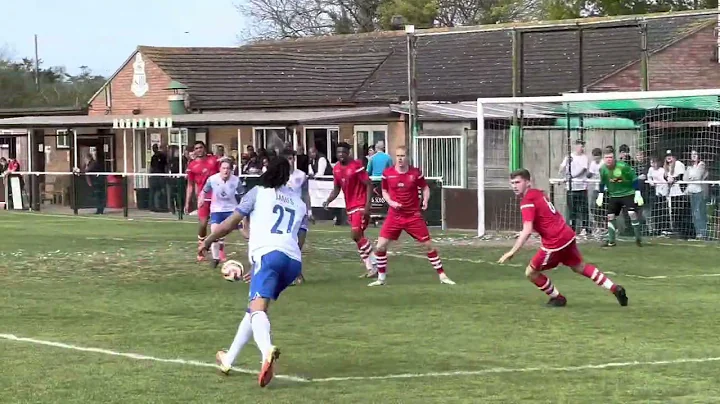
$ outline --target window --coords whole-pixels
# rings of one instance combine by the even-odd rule
[[[339,142],[339,127],[305,127],[305,144],[307,148],[314,147],[318,150],[318,152],[324,155],[333,163],[337,163],[336,151],[337,145]]]
[[[171,128],[169,134],[169,145],[176,145],[181,148],[188,145],[188,128]]]
[[[371,146],[375,146],[379,141],[383,141],[385,146],[385,151],[388,152],[387,125],[357,125],[353,128],[355,133],[354,140],[354,158],[359,159],[364,158],[368,155],[368,151]]]
[[[57,130],[56,133],[56,148],[59,149],[67,149],[71,147],[71,134],[70,132],[69,134],[67,130]]]
[[[292,142],[292,132],[284,127],[270,127],[266,128],[254,128],[254,132],[253,145],[256,150],[259,148],[275,148],[281,145],[278,143]]]
[[[112,84],[108,83],[105,88],[105,104],[107,108],[111,108],[112,106],[112,96],[111,85]]]

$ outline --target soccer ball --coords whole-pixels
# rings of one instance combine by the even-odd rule
[[[225,280],[232,282],[238,281],[243,279],[244,271],[244,267],[241,262],[234,260],[228,260],[222,265],[221,270],[222,275]]]

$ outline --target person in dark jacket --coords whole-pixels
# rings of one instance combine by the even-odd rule
[[[88,154],[85,172],[86,173],[85,178],[92,191],[93,199],[96,210],[95,214],[103,214],[106,202],[105,201],[105,189],[106,191],[105,183],[106,177],[101,175],[92,175],[92,173],[100,173],[104,172],[104,168],[102,164],[96,160],[92,154]]]

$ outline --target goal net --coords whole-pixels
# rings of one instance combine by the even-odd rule
[[[478,146],[477,154],[478,196],[478,233],[515,232],[521,229],[521,218],[517,199],[508,188],[509,173],[516,168],[526,168],[531,172],[534,186],[545,190],[553,203],[579,235],[600,238],[606,231],[607,198],[604,206],[598,207],[595,202],[599,183],[597,173],[605,148],[612,146],[616,159],[628,162],[641,180],[640,188],[645,202],[641,209],[644,236],[717,240],[720,236],[720,215],[718,209],[720,190],[720,89],[700,90],[598,93],[578,93],[549,97],[526,97],[478,99]],[[627,212],[623,212],[618,221],[620,236],[631,233]]]

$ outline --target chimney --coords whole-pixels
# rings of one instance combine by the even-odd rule
[[[188,112],[185,106],[185,101],[187,86],[177,81],[173,80],[170,84],[170,86],[164,90],[168,90],[172,91],[172,94],[168,96],[168,100],[171,114],[176,115],[187,114]]]

